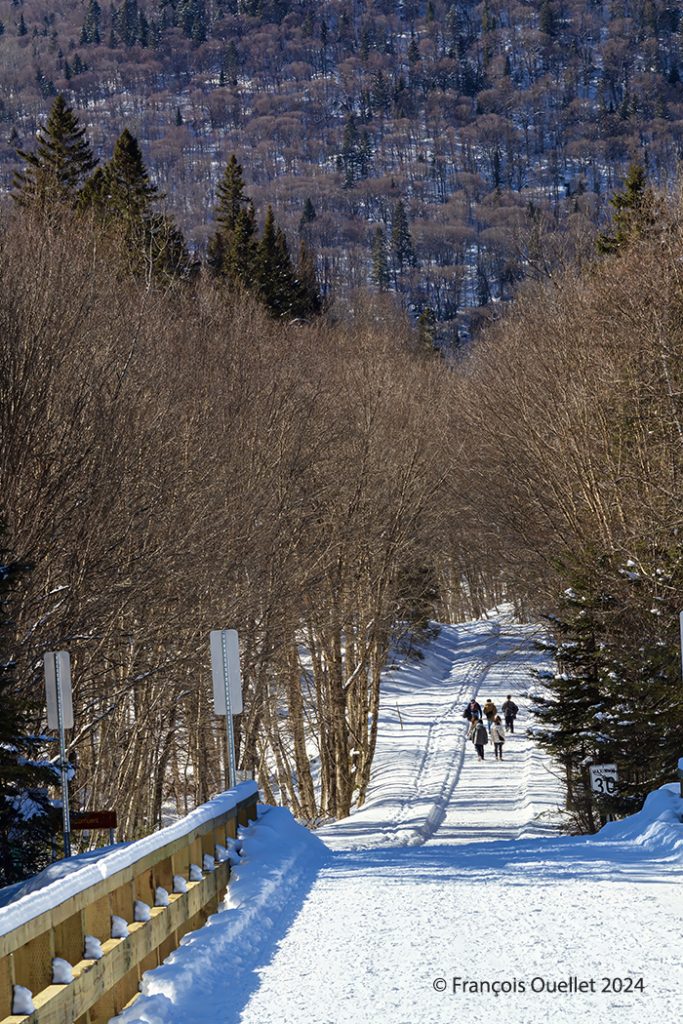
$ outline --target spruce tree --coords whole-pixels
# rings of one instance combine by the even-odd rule
[[[392,222],[391,241],[391,251],[395,267],[400,272],[409,266],[413,266],[417,263],[404,202],[399,200],[395,208]]]
[[[229,159],[222,178],[217,187],[216,194],[217,198],[214,215],[217,227],[208,244],[208,263],[213,272],[219,275],[226,274],[225,259],[231,248],[232,242],[232,234],[235,228],[240,211],[245,208],[250,201],[245,192],[242,168],[233,152]]]
[[[163,280],[189,276],[192,263],[181,232],[169,217],[157,211],[156,206],[163,197],[150,179],[136,138],[126,128],[117,140],[112,157],[103,168],[98,168],[85,185],[81,196],[80,209],[92,211],[98,221],[121,238],[124,243],[132,272]]]
[[[75,205],[84,182],[97,163],[85,136],[85,131],[61,94],[54,101],[45,128],[38,131],[38,146],[33,153],[18,149],[17,153],[24,162],[24,169],[15,172],[13,197],[20,205],[44,208],[62,203]]]
[[[90,0],[82,28],[80,40],[81,44],[99,45],[101,41],[101,8],[97,0]]]
[[[298,286],[295,307],[296,314],[303,319],[308,319],[320,313],[323,305],[318,282],[314,257],[302,239],[300,244],[299,257],[296,275]]]
[[[625,245],[655,223],[656,219],[655,199],[652,191],[647,184],[647,175],[641,164],[633,163],[629,168],[624,183],[623,191],[614,195],[610,201],[614,211],[611,224],[612,232],[599,235],[597,243],[598,251],[603,254],[615,254]]]
[[[433,354],[435,350],[436,320],[434,313],[429,307],[425,307],[422,311],[417,321],[419,347],[422,352],[428,354]]]
[[[12,615],[13,600],[29,568],[10,556],[4,544],[5,528],[0,519],[0,706],[2,710],[0,717],[0,887],[19,881],[42,869],[49,860],[51,828],[47,787],[56,781],[51,769],[37,766],[34,762],[37,752],[37,740],[28,735],[28,709],[17,693],[15,658],[16,635]]]
[[[154,205],[161,197],[156,186],[151,182],[137,140],[128,130],[124,129],[116,142],[112,157],[104,168],[107,194],[107,213],[130,222],[138,222],[150,215]]]
[[[373,237],[371,259],[372,257],[371,278],[372,282],[381,293],[388,288],[390,279],[387,254],[386,239],[385,233],[382,227],[378,225],[375,230]]]
[[[257,287],[258,242],[255,213],[253,203],[240,209],[233,229],[227,242],[227,247],[221,258],[224,276],[227,280],[248,290]],[[217,244],[222,245],[224,236],[216,233]]]
[[[310,197],[307,197],[305,201],[299,223],[299,232],[301,233],[307,225],[313,222],[317,217],[317,213]]]
[[[276,225],[272,208],[269,205],[261,239],[259,243],[257,257],[257,293],[272,315],[277,318],[296,314],[296,310],[299,288],[292,264],[284,232]]]

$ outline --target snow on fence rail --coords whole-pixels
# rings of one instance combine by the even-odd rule
[[[136,998],[141,975],[161,963],[179,944],[183,935],[201,926],[216,909],[227,888],[232,857],[230,850],[238,827],[256,818],[257,788],[254,782],[244,782],[194,811],[168,828],[125,846],[24,897],[0,911],[0,1024],[103,1024]]]

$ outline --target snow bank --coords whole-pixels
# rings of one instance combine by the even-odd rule
[[[214,1000],[226,1000],[226,987],[237,992],[254,985],[254,961],[267,962],[281,933],[275,926],[277,919],[307,893],[318,871],[330,855],[319,839],[295,821],[287,809],[275,807],[259,807],[259,822],[241,830],[243,841],[243,857],[232,873],[229,888],[222,906],[203,928],[184,937],[178,947],[157,970],[145,973],[141,985],[142,994],[133,1005],[113,1020],[118,1024],[168,1024],[172,1021],[196,1019],[198,999],[208,1020],[214,1009],[227,1019],[226,1005],[208,1005]]]
[[[649,794],[641,810],[625,819],[606,824],[595,837],[595,841],[630,842],[645,849],[649,852],[671,856],[683,862],[683,799],[680,794],[678,782],[663,786]]]
[[[239,784],[233,789],[219,795],[173,824],[138,841],[112,848],[105,855],[86,857],[86,863],[78,862],[78,866],[73,871],[73,861],[65,861],[50,867],[50,880],[36,891],[27,893],[24,887],[20,890],[22,894],[0,911],[0,935],[4,935],[35,917],[56,907],[93,885],[132,865],[139,859],[171,842],[188,834],[201,825],[230,810],[239,802],[258,792],[256,783],[250,780]]]

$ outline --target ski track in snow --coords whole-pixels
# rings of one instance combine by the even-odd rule
[[[528,668],[544,662],[531,643],[536,630],[499,613],[488,620],[444,627],[420,660],[407,660],[383,678],[378,745],[366,804],[349,818],[319,830],[309,838],[312,869],[291,865],[277,876],[289,880],[290,892],[280,892],[266,924],[252,911],[252,924],[235,953],[206,971],[198,967],[194,984],[188,984],[188,961],[181,948],[175,955],[185,971],[170,965],[145,975],[147,993],[121,1019],[127,1024],[325,1024],[478,1024],[496,1017],[508,1024],[638,1024],[657,1019],[669,1024],[679,1019],[683,972],[679,957],[683,861],[680,852],[620,834],[591,837],[558,836],[555,818],[562,792],[544,757],[524,733],[529,720],[523,693],[532,683]],[[484,763],[479,763],[461,714],[472,695],[500,706],[509,692],[520,707],[517,732],[506,739],[503,762],[496,762],[489,744]],[[519,981],[527,991],[506,995],[453,993],[454,976],[477,981]],[[594,980],[597,992],[566,994],[529,991],[532,978]],[[643,977],[645,993],[601,993],[602,977]],[[229,919],[219,912],[211,922]]]

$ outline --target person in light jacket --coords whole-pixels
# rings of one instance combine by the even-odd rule
[[[505,741],[505,733],[500,716],[496,715],[490,731],[491,739],[494,745],[494,755],[496,759],[502,760],[502,752],[503,744]]]
[[[484,747],[488,742],[488,735],[487,728],[480,720],[474,729],[472,738],[474,743],[477,754],[480,760],[484,761]]]

